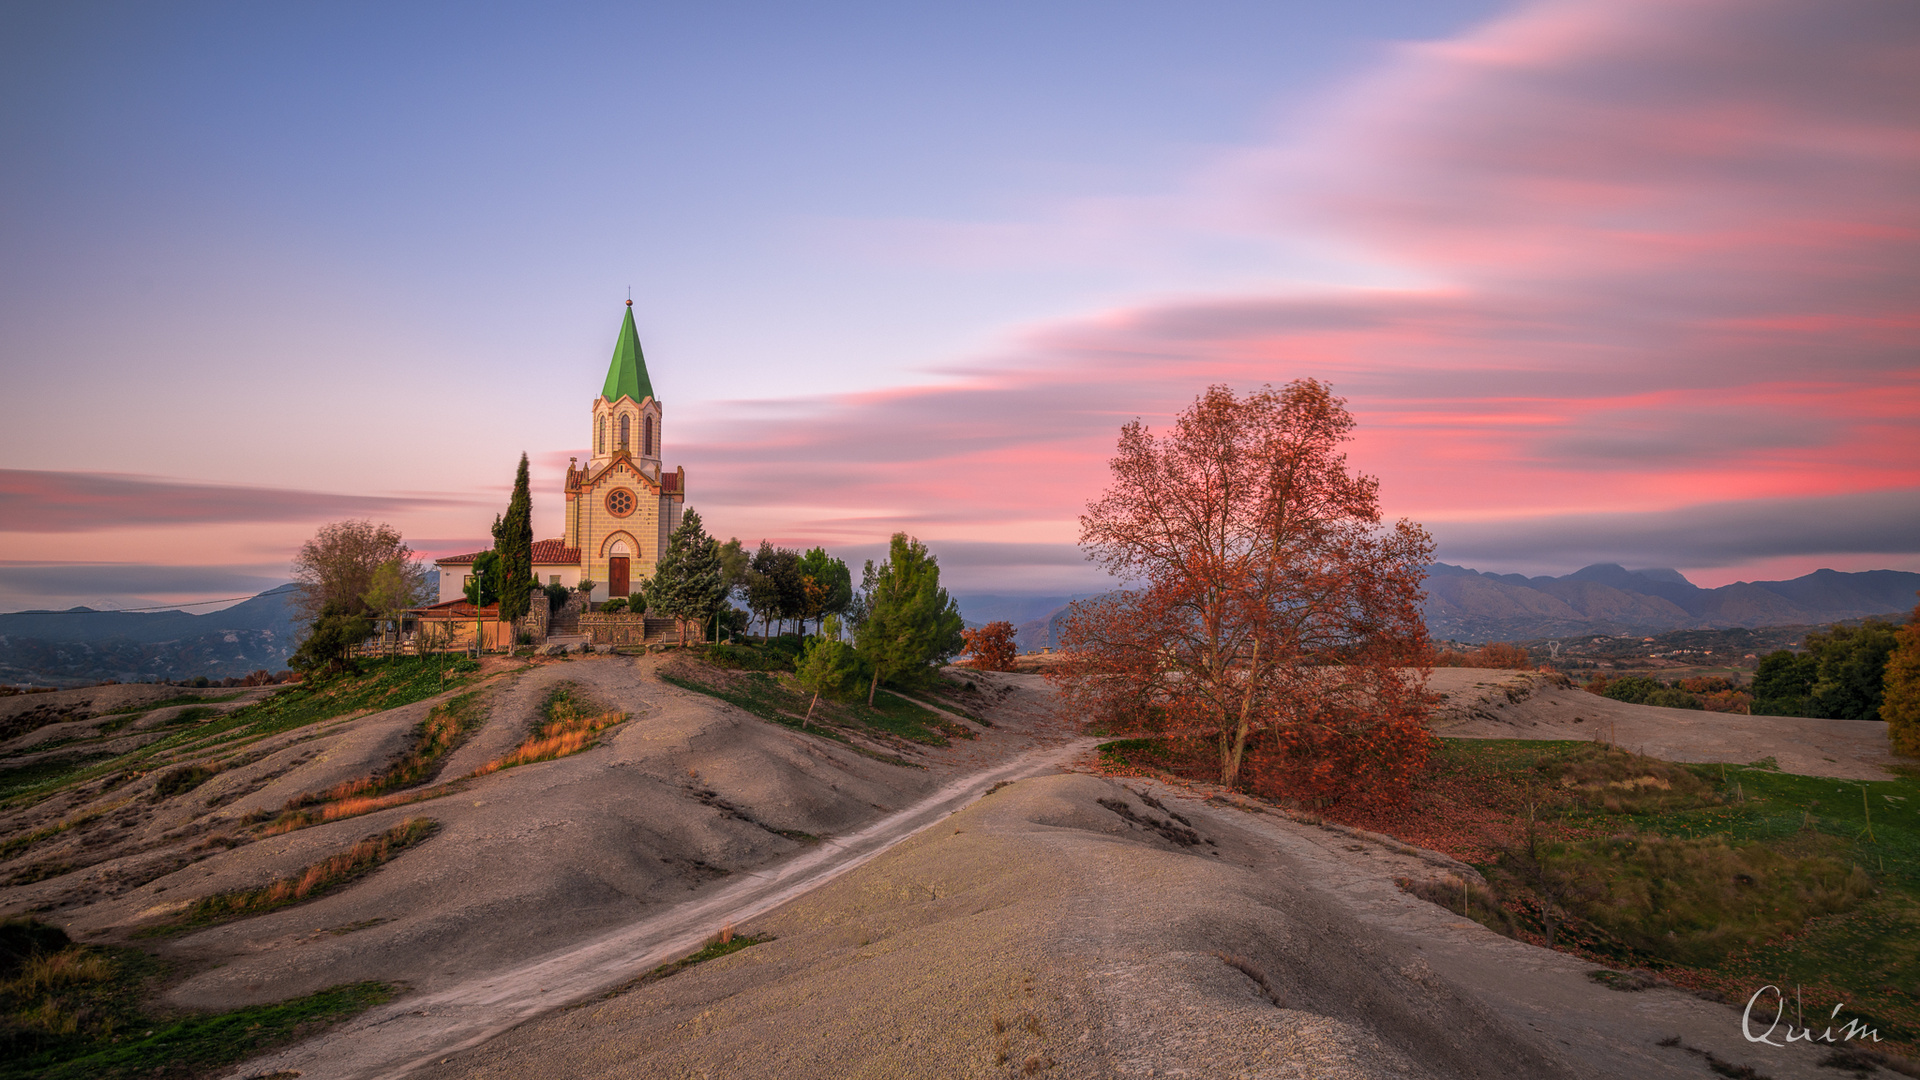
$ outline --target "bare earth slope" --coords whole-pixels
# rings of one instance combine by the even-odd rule
[[[586,753],[480,776],[454,794],[209,851],[208,836],[247,836],[242,819],[299,795],[377,772],[405,749],[413,729],[445,695],[382,713],[330,721],[269,737],[243,750],[232,766],[184,796],[154,798],[155,772],[99,795],[59,796],[22,814],[94,815],[84,826],[39,842],[8,865],[73,862],[81,868],[0,889],[0,914],[36,909],[80,940],[118,939],[215,892],[255,888],[296,873],[408,818],[432,818],[440,833],[353,885],[320,899],[157,942],[163,953],[199,972],[168,992],[172,1005],[213,1010],[274,1001],[361,979],[395,980],[422,994],[554,953],[814,848],[913,802],[951,777],[1032,748],[1025,689],[1008,689],[998,710],[1008,721],[950,749],[888,744],[881,756],[765,722],[719,701],[664,684],[652,676],[657,659],[601,656],[547,664],[482,683],[483,724],[438,772],[441,780],[458,777],[514,747],[538,722],[540,704],[559,681],[573,682],[597,704],[632,714]]]
[[[1227,1077],[1699,1077],[1703,1059],[1657,1042],[1670,1036],[1779,1078],[1821,1075],[1805,1046],[1757,1055],[1741,1040],[1734,1012],[1669,990],[1624,995],[1593,985],[1579,960],[1507,940],[1398,891],[1391,877],[1423,869],[1420,859],[1282,818],[1222,804],[1180,800],[1167,788],[1072,775],[1029,779],[992,794],[871,863],[743,928],[775,939],[638,989],[535,1020],[473,1051],[447,1057],[418,1075],[435,1078],[844,1077],[1164,1076]],[[1279,1004],[1241,968],[1222,962],[1224,952],[1265,977]],[[1192,821],[1195,843],[1167,810]],[[1137,793],[1158,794],[1163,811]]]
[[[1773,756],[1782,772],[1853,779],[1883,779],[1896,761],[1888,747],[1885,724],[1881,722],[1739,715],[1629,704],[1554,683],[1550,678],[1535,673],[1466,668],[1439,668],[1433,672],[1428,689],[1446,696],[1431,726],[1437,735],[1459,738],[1606,740],[1627,749],[1671,761],[1749,763]]]

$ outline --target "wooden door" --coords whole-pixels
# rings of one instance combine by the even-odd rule
[[[609,598],[627,596],[630,591],[629,558],[622,556],[615,556],[610,559],[609,572]]]

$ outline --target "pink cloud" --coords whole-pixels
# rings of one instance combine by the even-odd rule
[[[1119,425],[1137,415],[1161,423],[1210,382],[1242,387],[1316,376],[1349,397],[1362,425],[1353,460],[1382,477],[1388,508],[1446,523],[1579,512],[1641,514],[1729,500],[1789,500],[1920,488],[1920,313],[1914,301],[1920,256],[1920,12],[1870,0],[1818,4],[1716,0],[1539,3],[1454,41],[1417,47],[1328,107],[1300,138],[1237,156],[1196,189],[1243,193],[1239,227],[1357,253],[1409,288],[1264,292],[1146,302],[1031,328],[990,362],[949,373],[950,384],[749,408],[695,434],[696,491],[743,522],[782,523],[763,507],[808,502],[818,534],[865,538],[905,520],[934,535],[1070,540],[1074,515],[1106,482],[1104,463]]]
[[[474,501],[433,494],[390,496],[353,495],[255,486],[196,483],[132,474],[0,469],[0,532],[68,533],[126,529],[130,527],[267,522],[316,521],[330,517],[395,515],[428,509],[470,506]]]

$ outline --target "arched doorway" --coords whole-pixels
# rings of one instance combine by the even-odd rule
[[[609,598],[627,596],[631,590],[630,569],[630,553],[624,541],[616,540],[609,551]]]

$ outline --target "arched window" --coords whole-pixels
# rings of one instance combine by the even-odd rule
[[[600,416],[597,421],[596,453],[601,454],[605,453],[606,447],[606,431],[605,416]]]
[[[654,453],[653,430],[653,417],[649,415],[644,418],[643,431],[643,455],[652,457]]]
[[[619,417],[619,429],[618,448],[623,451],[630,449],[630,417],[624,414]]]

